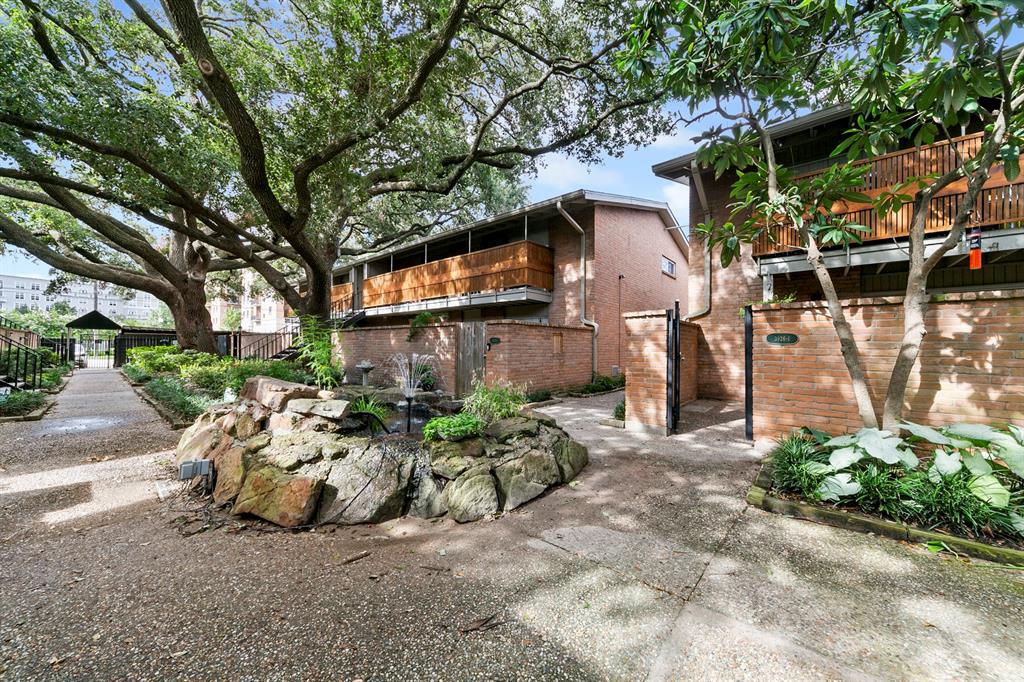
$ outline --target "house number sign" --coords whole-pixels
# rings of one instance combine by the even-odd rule
[[[774,345],[792,345],[797,343],[799,338],[796,334],[786,333],[774,333],[766,335],[766,343]]]

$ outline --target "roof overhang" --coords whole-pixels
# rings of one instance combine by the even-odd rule
[[[772,138],[777,139],[822,125],[831,123],[849,116],[852,110],[849,104],[840,104],[824,109],[808,113],[789,120],[779,122],[768,127],[767,131]],[[654,164],[651,169],[656,176],[684,184],[688,184],[692,169],[692,164],[697,155],[696,151],[660,163]]]
[[[490,305],[501,305],[539,303],[550,303],[553,299],[552,292],[532,287],[519,287],[498,292],[476,293],[368,308],[364,309],[366,317],[416,313],[424,311],[442,311],[482,307]]]
[[[823,253],[825,266],[830,269],[860,266],[904,261],[908,259],[905,243],[889,242],[877,242],[850,247],[849,252],[843,250],[831,250]],[[771,256],[763,256],[758,259],[759,274],[764,275],[786,274],[809,271],[811,267],[803,252]],[[982,242],[982,252],[1016,251],[1024,248],[1024,229],[1009,229],[988,232]],[[934,253],[945,238],[943,234],[926,236],[925,243],[925,258]],[[962,240],[956,247],[948,252],[946,256],[968,256],[970,245]]]
[[[93,310],[67,323],[65,327],[69,329],[104,330],[120,331],[123,327],[98,311]]]

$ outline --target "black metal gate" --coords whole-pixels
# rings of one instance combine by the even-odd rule
[[[675,307],[666,311],[667,326],[666,331],[666,354],[667,358],[666,377],[666,428],[669,433],[675,433],[680,415],[681,400],[680,389],[681,364],[683,360],[680,345],[680,326],[681,318],[679,301],[675,301]]]

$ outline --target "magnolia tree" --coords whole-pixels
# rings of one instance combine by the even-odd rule
[[[928,276],[942,258],[961,242],[984,184],[1001,166],[1010,181],[1018,174],[1021,138],[1024,133],[1024,51],[1006,49],[1010,32],[1023,18],[1019,3],[895,0],[884,3],[791,2],[787,0],[657,1],[647,4],[637,16],[619,67],[646,88],[657,82],[691,104],[689,123],[709,122],[698,153],[698,163],[720,175],[731,169],[736,175],[731,219],[698,225],[710,248],[720,248],[723,268],[740,255],[742,246],[763,237],[775,242],[783,227],[799,236],[791,247],[803,251],[825,297],[864,425],[899,430],[909,379],[924,339]],[[846,220],[837,210],[846,202],[871,205],[879,216],[912,204],[908,243],[909,273],[905,297],[903,338],[888,381],[883,405],[876,405],[869,391],[862,356],[821,250],[858,242],[865,228]],[[839,103],[850,104],[854,122],[836,151],[852,160],[912,145],[947,142],[956,161],[943,175],[921,175],[871,197],[860,191],[869,165],[836,164],[812,178],[797,178],[776,159],[770,125],[798,112]],[[944,240],[926,253],[924,236],[931,198],[956,182],[965,192]],[[984,131],[976,151],[969,155],[952,142],[952,132],[970,124]]]
[[[0,234],[56,267],[84,273],[93,257],[47,241],[49,232],[31,227],[39,207],[58,212],[121,261],[90,269],[87,276],[114,281],[114,268],[142,270],[152,279],[199,281],[206,272],[235,265],[253,268],[299,315],[327,319],[333,270],[339,259],[369,252],[520,202],[524,193],[518,179],[544,154],[557,151],[585,162],[650,140],[668,127],[657,106],[665,87],[660,83],[628,88],[615,71],[614,55],[625,39],[614,31],[626,25],[636,8],[598,1],[399,0],[391,3],[309,0],[226,1],[0,0],[7,19],[0,24],[0,195],[20,205],[22,213],[3,209]],[[159,259],[144,257],[153,241],[137,224],[180,237],[196,256],[173,270]],[[128,285],[152,290],[141,278]]]

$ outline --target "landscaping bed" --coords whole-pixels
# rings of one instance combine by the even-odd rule
[[[904,438],[874,428],[835,438],[805,429],[779,442],[748,495],[748,502],[766,510],[909,541],[923,542],[980,558],[1024,565],[1024,431],[1010,424],[1005,430],[986,425],[957,424],[937,429],[909,423],[902,426],[910,434]]]
[[[0,423],[16,421],[32,421],[40,419],[54,405],[53,401],[47,399],[47,394],[39,391],[15,391],[6,396],[0,396]]]

